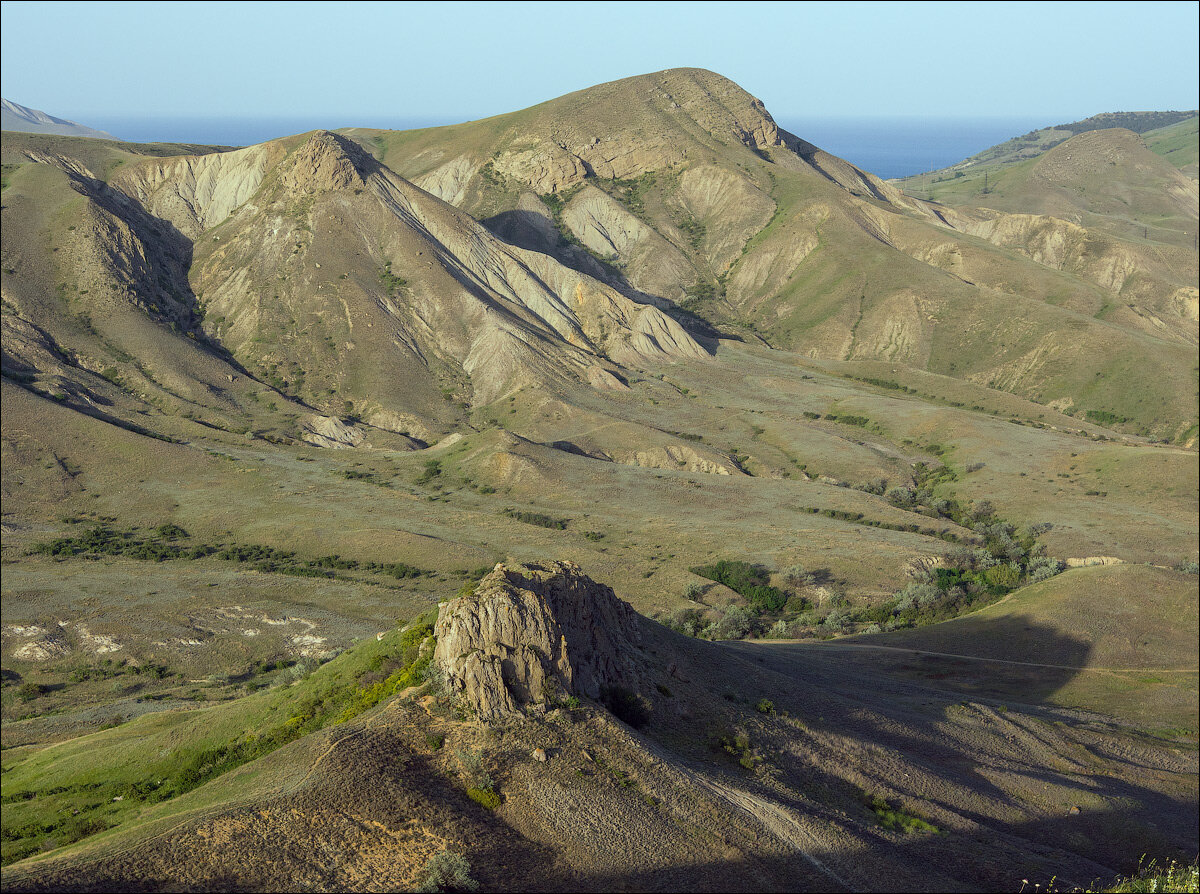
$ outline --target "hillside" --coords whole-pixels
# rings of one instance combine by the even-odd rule
[[[1074,122],[1038,129],[988,148],[951,167],[903,179],[906,184],[937,183],[954,176],[959,172],[980,171],[985,167],[992,171],[1006,165],[1034,158],[1080,133],[1110,129],[1125,129],[1145,136],[1149,142],[1162,132],[1173,131],[1181,126],[1185,128],[1199,120],[1196,112],[1165,111],[1161,112],[1130,112],[1104,113]]]
[[[1145,158],[1120,156],[1132,179],[1120,194],[1083,219],[1062,203],[1014,209],[1024,216],[1000,219],[993,213],[954,213],[916,200],[779,129],[760,102],[712,72],[684,68],[602,85],[509,115],[450,127],[407,132],[348,132],[400,173],[482,220],[505,239],[545,252],[632,295],[651,293],[731,335],[761,337],[772,345],[823,359],[888,360],[997,387],[1043,402],[1141,420],[1142,429],[1177,438],[1190,429],[1194,402],[1182,381],[1138,407],[1118,383],[1127,376],[1095,365],[1108,356],[1173,358],[1142,381],[1159,381],[1187,368],[1195,342],[1195,186],[1152,152],[1153,170],[1142,175]],[[1126,193],[1152,203],[1132,221],[1121,203]],[[1054,187],[1063,195],[1075,195],[1077,184]],[[1012,328],[1014,300],[1023,324]],[[1125,184],[1124,174],[1105,180]]]
[[[314,131],[239,149],[3,134],[0,683],[5,889],[432,887],[466,868],[484,888],[534,890],[1012,889],[1023,878],[1083,883],[1133,869],[1140,854],[1186,857],[1196,836],[1195,572],[1200,531],[1194,250],[1170,240],[1196,222],[1175,164],[1126,131],[1085,132],[1031,161],[1023,190],[1047,205],[1030,211],[920,201],[778,128],[760,102],[714,73],[688,68],[614,82],[494,119],[420,131]],[[1139,236],[1121,198],[1160,215]]]
[[[112,139],[111,134],[64,119],[3,99],[0,104],[0,129],[6,131],[36,133],[91,138]]]
[[[137,883],[144,887],[411,888],[441,876],[500,890],[602,890],[624,883],[645,890],[743,890],[1010,889],[1026,879],[1075,885],[1114,874],[1131,847],[1184,853],[1195,835],[1195,754],[1158,758],[1143,744],[1036,703],[1008,706],[896,680],[867,668],[829,667],[821,647],[792,648],[788,666],[741,649],[687,640],[648,622],[569,564],[498,565],[474,589],[400,630],[386,631],[303,678],[237,702],[188,714],[158,715],[42,752],[5,751],[7,829],[33,826],[50,795],[64,811],[79,803],[74,823],[112,827],[72,848],[6,868],[8,890],[104,889]],[[438,684],[411,685],[418,667],[436,667]],[[502,656],[515,666],[503,676],[487,669]],[[1055,644],[1077,661],[1070,637]],[[189,742],[162,759],[166,742]]]
[[[1200,153],[1197,134],[1200,127],[1200,117],[1194,117],[1173,125],[1145,133],[1144,138],[1148,148],[1167,159],[1171,163],[1193,179],[1197,178],[1198,157]]]

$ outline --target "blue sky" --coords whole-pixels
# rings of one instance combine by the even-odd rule
[[[86,123],[90,115],[284,117],[336,114],[339,125],[390,117],[407,119],[462,120],[510,111],[595,83],[676,66],[706,67],[726,75],[760,98],[779,119],[830,116],[1021,116],[1056,121],[1116,110],[1198,107],[1198,3],[550,3],[93,3],[3,2],[0,63],[5,98]]]

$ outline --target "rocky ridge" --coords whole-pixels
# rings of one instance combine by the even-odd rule
[[[610,687],[635,687],[640,674],[637,654],[642,641],[637,614],[608,587],[590,580],[574,563],[560,561],[519,565],[499,564],[479,582],[474,592],[441,605],[435,631],[437,646],[433,657],[454,689],[483,721],[494,721],[531,711],[537,713],[572,694],[597,699]]]

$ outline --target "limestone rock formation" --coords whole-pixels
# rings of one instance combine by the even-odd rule
[[[529,711],[543,710],[548,703],[574,694],[598,699],[607,686],[635,687],[639,676],[638,652],[641,640],[637,614],[608,587],[590,580],[573,562],[548,562],[523,565],[498,564],[478,585],[474,593],[442,604],[435,630],[438,641],[433,661],[443,669],[453,688],[462,695],[481,720],[491,721]]]

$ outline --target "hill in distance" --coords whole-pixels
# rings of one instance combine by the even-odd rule
[[[5,131],[40,133],[68,136],[112,139],[111,134],[64,119],[3,99],[0,103],[0,128]]]
[[[938,176],[980,166],[986,163],[1009,164],[1035,157],[1074,136],[1084,132],[1120,128],[1139,134],[1150,134],[1148,140],[1155,140],[1159,133],[1197,120],[1199,112],[1194,111],[1165,111],[1104,113],[1074,122],[1037,129],[988,148],[949,168],[900,180],[911,182],[928,177],[936,180]]]

